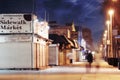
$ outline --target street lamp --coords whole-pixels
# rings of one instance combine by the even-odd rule
[[[112,0],[113,2],[117,2],[119,0]]]
[[[103,39],[104,51],[104,57],[107,58],[108,56],[107,43],[108,36],[108,32],[109,31],[105,30],[103,35]]]
[[[111,9],[108,11],[109,17],[110,15],[110,20],[112,20],[112,17],[114,13],[114,11],[115,10]]]
[[[111,42],[110,48],[111,52],[110,55],[112,58],[113,50],[113,46],[112,48],[113,45],[112,39],[113,40],[112,36],[113,38],[112,29],[113,24],[111,23],[113,23],[113,19],[114,11],[115,10],[111,9],[108,11],[108,13],[110,17],[110,44]]]
[[[110,21],[108,20],[106,21],[107,29],[107,39],[106,44],[107,42],[106,49],[106,56],[105,54],[106,58],[107,59],[110,53]]]

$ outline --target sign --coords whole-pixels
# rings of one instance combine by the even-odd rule
[[[32,21],[31,16],[33,15],[29,14],[0,14],[0,33],[32,33]]]

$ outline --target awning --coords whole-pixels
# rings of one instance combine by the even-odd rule
[[[49,39],[53,40],[53,42],[51,43],[56,44],[60,44],[61,47],[63,44],[66,46],[69,44],[70,44],[71,48],[77,48],[78,47],[77,43],[73,40],[68,38],[63,35],[53,34],[49,34]]]
[[[54,34],[49,34],[49,39],[53,40],[53,44],[58,44],[59,42],[60,45],[65,44],[69,44],[69,42],[64,38],[65,37],[60,35]]]

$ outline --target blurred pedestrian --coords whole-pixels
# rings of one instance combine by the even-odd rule
[[[91,52],[89,52],[86,56],[86,57],[88,64],[87,66],[86,64],[87,70],[88,73],[90,71],[91,65],[93,61],[93,56]]]
[[[89,50],[86,50],[84,54],[85,56],[86,61],[87,60],[87,56],[89,52]]]

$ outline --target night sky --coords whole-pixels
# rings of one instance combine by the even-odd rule
[[[0,13],[30,13],[34,11],[34,8],[33,10],[34,7],[33,8],[35,1],[34,3],[34,0],[0,0]]]
[[[68,23],[74,21],[75,25],[80,26],[84,26],[90,28],[92,31],[93,37],[95,41],[96,41],[101,38],[102,34],[100,33],[103,32],[104,26],[104,18],[103,14],[102,7],[104,0],[37,0],[37,3],[36,14],[39,15],[39,18],[42,17],[42,19],[45,18],[45,11],[47,15],[47,19],[49,20],[56,21],[60,24],[63,24]]]
[[[34,12],[38,17],[41,20],[45,19],[45,13],[46,11],[47,19],[47,20],[52,21],[56,21],[60,24],[65,24],[74,21],[75,25],[80,26],[84,26],[90,28],[92,31],[93,37],[96,41],[101,38],[101,32],[103,32],[104,26],[104,18],[102,9],[102,5],[104,1],[105,0],[0,0],[0,13],[32,13]]]

